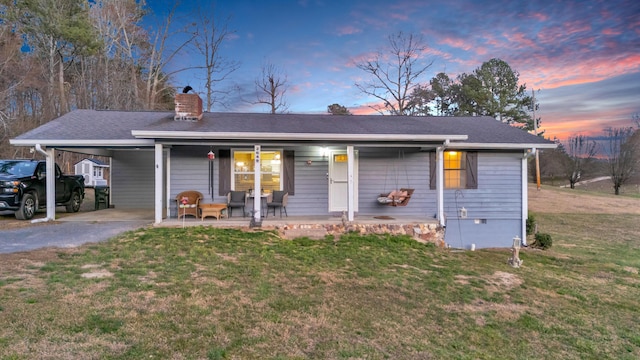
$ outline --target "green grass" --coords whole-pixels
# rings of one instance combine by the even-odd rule
[[[182,229],[152,228],[131,232],[109,242],[68,250],[56,250],[49,260],[36,266],[28,262],[8,268],[0,267],[0,359],[63,358],[147,359],[154,358],[213,359],[523,359],[635,359],[640,357],[640,278],[640,217],[631,215],[555,215],[535,214],[540,230],[553,235],[553,248],[546,250],[522,249],[523,268],[514,269],[505,264],[510,255],[508,248],[455,253],[418,243],[407,237],[345,235],[337,240],[282,240],[270,232],[249,232],[201,227]],[[105,277],[87,277],[90,273]]]

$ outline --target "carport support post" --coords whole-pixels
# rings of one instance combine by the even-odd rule
[[[47,154],[46,159],[46,197],[47,201],[46,208],[47,216],[46,214],[48,220],[55,220],[55,203],[56,205],[55,196],[55,184],[56,180],[55,163],[55,148],[47,148],[46,151]]]
[[[158,224],[162,223],[163,206],[163,144],[155,144],[155,210],[155,223]]]

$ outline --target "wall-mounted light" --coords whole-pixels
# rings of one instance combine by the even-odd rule
[[[327,157],[329,153],[329,151],[328,147],[322,147],[321,146],[320,153],[323,158],[323,159]]]

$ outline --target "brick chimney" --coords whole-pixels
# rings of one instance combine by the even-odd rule
[[[189,93],[180,93],[175,95],[175,113],[174,120],[179,121],[198,121],[202,119],[203,111],[203,105],[202,100],[197,94]]]

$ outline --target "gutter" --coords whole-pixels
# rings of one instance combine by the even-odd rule
[[[329,133],[291,133],[257,132],[219,132],[167,131],[150,131],[132,130],[132,135],[140,140],[145,138],[154,139],[193,139],[198,140],[209,139],[213,140],[218,139],[251,140],[249,141],[268,140],[282,140],[289,141],[293,140],[316,141],[385,141],[421,142],[446,141],[450,140],[457,141],[463,141],[468,139],[468,135],[419,134],[351,134]]]
[[[31,220],[31,223],[35,223],[53,221],[55,216],[55,184],[53,181],[51,176],[48,176],[46,180],[47,202],[47,216],[42,219],[37,219]],[[35,150],[44,156],[45,156],[47,165],[46,165],[48,174],[49,163],[54,160],[52,160],[49,153],[48,153],[42,149],[41,144],[37,143],[35,146]],[[49,206],[49,196],[53,192],[54,206]],[[49,184],[51,181],[51,187]]]

